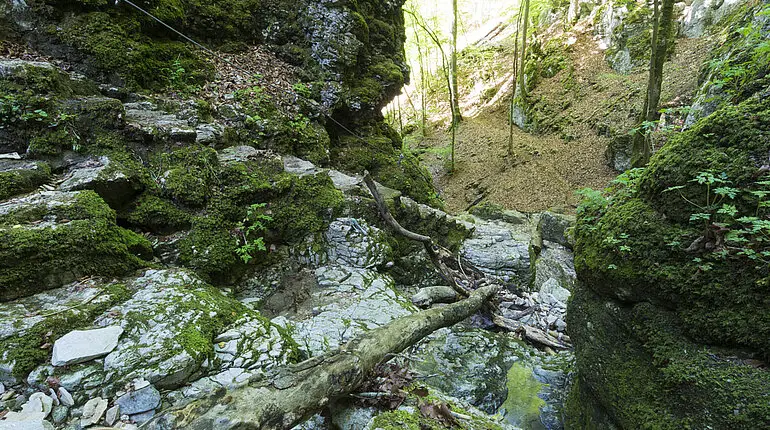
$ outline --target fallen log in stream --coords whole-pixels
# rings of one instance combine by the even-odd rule
[[[446,306],[427,310],[403,317],[353,340],[340,349],[295,365],[284,366],[258,380],[252,381],[246,386],[229,391],[222,389],[205,398],[193,402],[183,407],[162,412],[141,428],[156,430],[185,429],[197,430],[252,429],[281,430],[293,427],[320,410],[332,400],[355,392],[376,366],[413,345],[438,329],[456,324],[474,314],[490,299],[495,296],[499,287],[493,285],[480,288],[472,292],[468,298]]]

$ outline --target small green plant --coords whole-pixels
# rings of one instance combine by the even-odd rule
[[[767,198],[770,194],[770,179],[760,179],[745,186],[735,186],[724,172],[705,171],[700,173],[690,181],[703,187],[703,199],[696,201],[687,197],[680,191],[687,186],[681,185],[668,188],[664,192],[679,191],[681,198],[697,210],[689,215],[689,221],[701,225],[702,236],[689,247],[689,251],[697,251],[700,247],[711,251],[710,256],[723,259],[731,255],[737,255],[759,263],[770,264],[770,202]],[[702,271],[711,270],[712,264],[699,257],[694,260]]]
[[[301,82],[297,82],[299,83],[294,84],[292,88],[295,93],[305,98],[309,98],[313,95],[309,87],[305,84]]]
[[[258,234],[266,230],[265,223],[274,220],[269,216],[264,213],[265,203],[252,204],[247,210],[246,217],[238,224],[237,229],[239,236],[237,240],[237,244],[236,253],[244,263],[248,264],[255,256],[258,251],[266,251],[264,238]]]
[[[179,58],[175,59],[169,67],[161,69],[164,74],[166,75],[168,83],[168,87],[185,94],[189,94],[194,93],[200,90],[200,87],[191,83],[191,76],[185,68]]]

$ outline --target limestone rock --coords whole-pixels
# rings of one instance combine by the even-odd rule
[[[315,175],[321,171],[312,163],[293,156],[284,156],[283,158],[284,170],[288,173],[294,174],[300,176]]]
[[[369,225],[366,221],[353,218],[339,218],[331,223],[325,234],[325,238],[327,242],[326,252],[330,263],[345,265],[362,268],[371,268],[384,263],[391,250],[384,238],[384,233],[379,229]]]
[[[425,379],[428,385],[448,395],[465,401],[487,413],[492,414],[496,413],[509,395],[507,384],[509,371],[514,364],[527,371],[524,376],[530,379],[537,380],[540,387],[537,391],[538,396],[546,399],[546,407],[540,408],[539,421],[556,421],[559,425],[546,427],[560,430],[560,414],[567,388],[566,371],[572,354],[565,352],[553,357],[531,349],[504,333],[494,333],[484,330],[453,327],[439,330],[420,344],[417,356],[419,360],[414,362],[414,370],[420,374],[441,376]],[[547,374],[539,371],[544,368],[561,369]]]
[[[201,280],[195,275],[185,270],[147,270],[142,276],[128,281],[128,287],[136,292],[129,300],[110,309],[96,319],[96,325],[118,325],[124,328],[125,333],[119,346],[104,359],[104,370],[114,383],[142,378],[160,388],[175,388],[204,371],[204,358],[213,352],[213,340],[214,334],[210,334],[208,325],[217,320],[221,324],[230,324],[235,315],[232,307],[241,305],[236,301],[227,297]],[[185,336],[193,336],[196,342],[186,342]]]
[[[560,214],[552,212],[543,212],[540,217],[540,221],[538,227],[541,232],[543,240],[554,242],[566,247],[571,248],[574,242],[574,240],[569,232],[570,227],[574,226],[575,222],[575,216]]]
[[[96,358],[107,355],[117,347],[119,339],[123,332],[123,328],[118,326],[111,326],[98,329],[81,331],[79,330],[73,331],[61,337],[55,342],[52,355],[51,364],[55,366],[62,366],[80,363]]]
[[[568,249],[552,242],[544,242],[544,246],[542,249],[535,262],[535,274],[532,286],[532,291],[540,291],[543,284],[552,279],[556,281],[559,286],[571,290],[575,283],[576,279],[576,274],[574,266],[574,260],[572,252]]]
[[[237,321],[224,332],[218,335],[214,340],[214,349],[216,356],[221,362],[221,368],[226,369],[231,367],[239,368],[241,373],[246,369],[262,372],[279,365],[286,364],[288,360],[295,352],[291,342],[287,340],[287,336],[279,326],[272,324],[269,320],[255,316],[248,316]],[[227,386],[227,376],[223,374],[222,386]],[[233,380],[237,380],[239,375],[233,375]]]
[[[98,423],[101,419],[108,407],[108,401],[99,397],[91,399],[83,406],[82,416],[79,424],[83,427],[87,427]]]
[[[117,404],[107,410],[105,416],[105,423],[109,426],[113,426],[120,416],[120,406]]]
[[[689,8],[682,24],[682,32],[686,37],[693,38],[703,37],[707,32],[709,27],[717,25],[726,16],[746,1],[744,0],[695,0]]]
[[[141,190],[141,184],[132,174],[124,172],[118,162],[113,162],[106,156],[91,157],[71,167],[70,171],[59,186],[59,190],[64,191],[93,190],[114,207],[120,206]]]
[[[311,292],[310,297],[298,307],[297,313],[307,318],[294,322],[294,338],[301,347],[311,354],[315,355],[336,347],[363,332],[383,325],[398,317],[410,314],[416,309],[410,305],[407,298],[402,297],[394,288],[393,280],[387,276],[367,269],[334,265],[321,267],[315,270],[318,288]],[[286,325],[289,321],[281,317],[273,320],[275,324]]]
[[[161,110],[153,104],[148,102],[141,102],[139,103],[129,103],[125,105],[127,127],[143,138],[150,140],[156,139],[163,140],[168,140],[174,142],[194,142],[197,137],[196,129],[186,120],[180,119],[173,115]]]
[[[128,393],[118,398],[115,403],[119,408],[120,412],[123,414],[133,415],[154,410],[160,405],[161,397],[159,392],[152,386],[148,386],[139,390]]]
[[[461,249],[461,255],[476,266],[481,271],[507,285],[523,286],[528,284],[530,273],[530,256],[529,252],[530,236],[528,227],[517,228],[509,224],[497,221],[487,221],[479,220],[471,237],[464,242]]]
[[[74,406],[74,400],[71,394],[63,387],[59,387],[58,392],[59,397],[62,405],[70,407]]]

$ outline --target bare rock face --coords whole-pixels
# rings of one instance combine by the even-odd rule
[[[53,353],[51,364],[55,366],[63,366],[85,362],[89,360],[107,355],[117,347],[119,339],[124,330],[119,326],[109,326],[104,328],[89,330],[76,330],[69,333],[58,339],[54,344]]]

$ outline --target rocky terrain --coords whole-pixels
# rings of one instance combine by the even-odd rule
[[[216,50],[202,53],[128,4],[103,1],[14,0],[0,3],[0,320],[0,429],[136,428],[166,411],[268,379],[280,386],[286,368],[341,350],[352,340],[406,316],[459,299],[437,272],[423,247],[388,228],[362,175],[370,172],[393,215],[405,228],[428,236],[472,265],[502,289],[496,296],[499,314],[526,327],[514,333],[498,329],[486,310],[457,325],[438,330],[382,365],[360,391],[332,401],[296,429],[410,429],[455,427],[473,429],[650,428],[759,428],[769,425],[767,365],[767,251],[762,238],[768,155],[768,73],[755,59],[770,33],[766,3],[697,2],[681,7],[682,35],[716,40],[691,108],[679,118],[688,129],[672,137],[644,171],[630,170],[602,192],[589,193],[575,216],[553,212],[523,213],[485,202],[463,213],[446,214],[428,174],[379,114],[409,78],[402,51],[405,30],[400,2],[169,1],[153,0],[141,3],[151,13]],[[634,14],[650,12],[634,4],[580,2],[583,26],[592,21],[597,39],[606,40],[609,65],[623,72],[641,64]],[[707,213],[717,225],[755,224],[756,230],[745,229],[741,251],[715,254],[725,232],[688,222],[695,209],[686,203],[703,200],[704,171],[735,188],[734,212]],[[575,348],[562,349],[526,341],[527,327]],[[523,129],[532,125],[538,109],[522,105]],[[617,150],[609,153],[611,165],[622,165]]]

